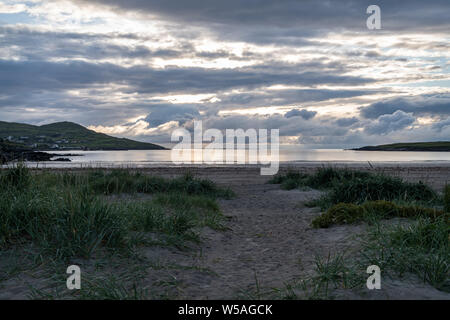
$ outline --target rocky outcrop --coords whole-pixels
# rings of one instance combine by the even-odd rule
[[[4,164],[11,161],[31,161],[35,162],[42,161],[52,161],[51,158],[58,156],[67,156],[65,155],[57,154],[53,154],[45,152],[40,152],[34,151],[30,148],[19,144],[6,141],[0,139],[0,164]],[[53,161],[70,161],[70,159],[66,158],[59,158]]]

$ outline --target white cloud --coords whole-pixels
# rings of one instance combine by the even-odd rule
[[[0,4],[0,12],[14,15],[18,22],[0,25],[0,49],[3,53],[0,65],[0,119],[38,123],[54,120],[72,120],[110,134],[138,137],[166,137],[171,128],[189,124],[194,118],[204,119],[209,125],[226,126],[266,126],[278,129],[290,141],[342,144],[395,136],[402,141],[411,137],[411,132],[421,132],[429,138],[434,131],[437,137],[447,130],[444,120],[449,111],[448,102],[450,75],[448,67],[448,6],[435,0],[427,4],[414,0],[406,11],[404,7],[386,4],[385,17],[391,26],[376,34],[356,27],[353,18],[358,17],[360,4],[351,0],[343,1],[349,6],[330,9],[326,2],[312,1],[282,3],[270,0],[262,0],[256,13],[252,15],[251,4],[240,1],[212,1],[206,6],[196,7],[199,2],[184,5],[173,0],[161,1],[122,1],[34,0],[30,1],[5,1]],[[412,17],[421,17],[416,26],[410,26]],[[437,80],[442,81],[433,86],[421,84]],[[390,14],[398,19],[390,21]]]

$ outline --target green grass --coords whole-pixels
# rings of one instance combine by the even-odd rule
[[[351,290],[362,295],[367,294],[366,283],[367,276],[366,268],[371,265],[378,265],[382,271],[382,284],[392,278],[411,280],[411,275],[417,276],[418,280],[444,292],[450,292],[450,248],[449,244],[450,226],[443,216],[434,218],[420,217],[408,224],[382,224],[378,221],[367,227],[367,232],[357,237],[361,237],[357,251],[352,253],[338,253],[332,256],[316,256],[313,275],[296,278],[288,282],[281,288],[274,288],[272,294],[264,298],[291,299],[329,299],[338,298],[336,289]]]
[[[130,285],[129,283],[123,279],[113,275],[110,275],[105,277],[92,279],[87,281],[87,285],[80,292],[79,299],[84,300],[147,300],[151,294],[148,289],[142,289],[136,281],[132,281]]]
[[[161,245],[175,246],[181,249],[187,248],[190,242],[200,242],[199,230],[204,227],[209,227],[216,230],[224,230],[224,218],[214,200],[209,197],[203,196],[190,196],[183,194],[158,194],[150,201],[129,202],[123,205],[130,218],[130,230],[141,233],[152,233],[152,241]],[[148,243],[148,238],[144,235],[143,243]],[[155,233],[159,236],[155,239]]]
[[[364,179],[370,177],[370,173],[358,171],[353,171],[345,169],[335,169],[330,167],[328,168],[323,167],[318,169],[314,174],[306,174],[298,172],[294,170],[289,170],[284,174],[279,174],[273,177],[268,183],[280,184],[283,189],[289,190],[301,187],[309,187],[322,190],[332,188],[336,182],[340,182],[351,179],[358,178]]]
[[[29,170],[26,166],[21,163],[7,170],[2,174],[0,176],[0,192],[4,191],[12,190],[21,191],[29,187],[31,180],[31,176]]]
[[[223,230],[223,217],[215,201],[217,197],[231,197],[233,192],[218,187],[209,180],[197,179],[189,175],[173,179],[167,179],[144,175],[138,172],[131,173],[124,170],[98,171],[91,171],[79,173],[33,173],[21,164],[0,172],[0,250],[16,245],[31,243],[43,254],[53,258],[66,261],[75,257],[90,257],[98,249],[128,250],[131,245],[137,245],[136,232],[153,232],[171,237],[170,243],[186,247],[190,241],[198,241],[197,230],[205,226]],[[142,192],[155,194],[150,201],[134,201],[132,193]],[[126,193],[131,193],[130,197],[122,201],[111,201],[104,195]]]
[[[230,199],[234,196],[233,192],[229,189],[220,188],[211,181],[206,179],[201,179],[195,178],[189,173],[177,178],[169,179],[157,176],[147,175],[140,172],[124,169],[115,169],[110,171],[100,170],[91,170],[84,174],[62,173],[45,173],[37,177],[41,184],[52,186],[56,183],[69,188],[83,188],[92,193],[99,195],[105,195],[127,193],[146,193],[150,194],[161,193],[183,193],[191,195],[199,195],[208,196],[214,198],[218,197]]]
[[[285,290],[279,290],[282,298],[291,299],[300,298],[299,292],[312,299],[329,298],[334,289],[342,288],[365,287],[361,277],[364,273],[364,267],[374,264],[379,266],[385,275],[400,277],[414,274],[424,282],[446,292],[450,291],[449,273],[450,257],[450,248],[449,244],[450,234],[449,211],[450,205],[450,186],[445,186],[443,198],[425,184],[406,182],[400,179],[372,173],[330,168],[322,168],[310,175],[292,171],[274,177],[269,183],[280,184],[282,189],[289,189],[309,187],[323,190],[327,193],[320,198],[310,201],[305,205],[312,207],[317,206],[326,211],[311,221],[314,228],[325,228],[341,224],[350,224],[363,221],[368,223],[368,233],[362,236],[363,241],[360,250],[344,262],[342,254],[332,258],[316,260],[316,274],[308,279],[287,284]],[[411,219],[404,223],[385,224],[380,221],[396,217]]]
[[[2,213],[0,217],[0,248],[6,247],[11,244],[15,244],[30,241],[44,252],[57,259],[61,259],[74,256],[88,257],[98,246],[111,247],[121,247],[125,244],[126,228],[123,213],[113,206],[85,192],[79,191],[69,192],[63,192],[52,189],[34,188],[32,181],[28,189],[22,189],[11,188],[0,193],[0,209]]]
[[[370,222],[397,217],[408,218],[415,218],[426,217],[434,219],[440,217],[445,217],[448,221],[449,215],[444,212],[445,211],[414,205],[399,205],[393,202],[383,200],[369,201],[361,205],[350,203],[340,203],[333,206],[327,210],[327,212],[315,218],[312,222],[312,226],[316,228],[326,228],[333,225],[344,224],[350,224],[362,221]]]
[[[78,172],[31,171],[22,164],[0,171],[0,256],[8,259],[0,266],[6,269],[0,273],[0,282],[32,269],[47,270],[49,280],[74,261],[98,261],[107,265],[118,259],[126,259],[127,263],[135,258],[141,263],[146,260],[140,255],[140,248],[151,246],[171,247],[188,250],[201,241],[200,232],[202,228],[207,227],[217,230],[225,230],[224,218],[216,202],[217,198],[230,198],[234,196],[231,190],[219,187],[209,180],[196,178],[189,174],[171,179],[147,175],[137,171],[117,170],[89,170]],[[139,280],[107,277],[103,271],[89,275],[82,292],[73,293],[72,298],[85,299],[140,299],[148,296],[147,292],[138,286]],[[30,288],[32,298],[58,299],[67,295],[64,276],[57,281],[47,280],[57,284],[50,289]],[[25,255],[31,259],[27,266],[22,266],[17,263]],[[170,278],[163,286],[170,285]]]
[[[421,182],[415,183],[406,182],[399,178],[366,172],[343,169],[327,168],[319,168],[315,173],[308,175],[292,171],[290,171],[283,175],[275,176],[269,183],[281,184],[282,189],[291,189],[305,187],[309,187],[327,191],[326,195],[307,204],[310,206],[319,206],[323,210],[327,209],[336,204],[341,203],[350,203],[361,204],[367,201],[374,201],[378,200],[415,202],[425,205],[433,205],[439,202],[439,197],[434,190]]]
[[[444,190],[444,209],[445,211],[450,213],[450,185],[447,185]]]
[[[287,300],[309,299],[314,300],[331,299],[336,298],[335,293],[337,289],[357,289],[362,287],[365,283],[366,277],[365,271],[358,263],[349,263],[348,256],[342,253],[338,253],[333,255],[329,254],[324,257],[320,256],[316,256],[314,262],[314,274],[301,278],[297,278],[292,281],[285,283],[284,287],[280,288],[274,288],[271,298]]]
[[[281,184],[281,188],[288,189],[308,187],[325,190],[326,194],[320,198],[309,201],[305,205],[309,207],[319,207],[326,212],[312,221],[313,227],[328,227],[334,224],[346,224],[377,219],[396,217],[416,218],[423,216],[433,217],[444,215],[443,211],[436,208],[442,205],[441,197],[432,189],[421,182],[416,183],[406,182],[401,179],[380,174],[342,169],[330,168],[320,168],[314,173],[309,175],[289,170],[287,173],[275,176],[269,183]],[[450,192],[448,186],[445,191],[444,199],[450,199]],[[446,204],[450,200],[443,200]],[[447,206],[443,209],[448,211]]]
[[[449,244],[450,226],[443,216],[434,218],[421,217],[407,224],[382,224],[378,222],[368,227],[367,232],[362,239],[360,249],[352,257],[339,254],[333,259],[327,259],[319,258],[319,264],[316,260],[316,275],[311,278],[309,287],[314,289],[313,296],[318,294],[327,297],[333,292],[328,289],[346,288],[365,289],[365,268],[370,265],[378,265],[383,273],[383,279],[409,277],[413,273],[419,280],[445,292],[450,292],[450,248]]]
[[[395,275],[402,277],[410,273],[414,274],[427,283],[442,291],[450,292],[450,284],[449,280],[450,252],[449,240],[450,234],[450,225],[446,222],[443,217],[436,219],[422,218],[407,226],[398,225],[384,226],[377,225],[369,229],[368,239],[363,246],[362,251],[368,263],[378,265],[385,272],[389,271]]]

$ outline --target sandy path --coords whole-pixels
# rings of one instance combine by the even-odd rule
[[[167,262],[188,266],[195,266],[212,271],[214,274],[198,271],[173,271],[172,275],[181,282],[179,298],[196,299],[213,299],[256,298],[258,289],[262,292],[272,288],[280,288],[295,278],[302,278],[312,273],[315,255],[324,256],[345,250],[357,250],[355,238],[365,230],[364,225],[342,226],[325,229],[311,229],[310,224],[312,219],[321,213],[316,209],[307,208],[302,205],[305,201],[321,196],[319,191],[281,190],[278,185],[265,184],[268,178],[260,176],[257,169],[241,169],[229,170],[211,168],[192,173],[210,178],[220,184],[230,186],[237,194],[236,199],[220,201],[221,210],[229,219],[227,226],[231,229],[224,232],[209,230],[203,232],[204,241],[199,252],[190,255],[162,252],[158,252],[153,258],[163,259]],[[370,298],[433,299],[450,299],[450,295],[441,292],[414,279],[398,281],[386,280],[383,290],[359,293],[343,292],[338,297],[346,299]],[[413,181],[424,180],[434,175],[440,177],[431,184],[439,189],[450,175],[450,168],[430,170],[421,168],[410,168],[406,172],[383,168],[385,172],[391,171],[391,174],[401,175]],[[158,170],[158,174],[173,175],[175,170]]]

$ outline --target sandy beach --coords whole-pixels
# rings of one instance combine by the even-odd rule
[[[216,275],[205,274],[200,272],[181,272],[174,274],[185,284],[182,288],[182,298],[191,299],[212,299],[235,298],[241,294],[243,298],[257,298],[257,290],[263,291],[272,288],[279,288],[290,281],[310,275],[316,255],[325,256],[346,250],[358,251],[358,235],[364,232],[364,225],[338,226],[326,229],[313,229],[310,225],[312,219],[321,213],[318,208],[306,208],[303,203],[319,196],[321,191],[280,190],[279,185],[266,184],[269,177],[260,175],[258,168],[212,168],[162,168],[148,169],[149,173],[167,176],[182,174],[186,169],[196,175],[208,178],[222,185],[230,186],[236,193],[237,197],[231,200],[221,200],[220,206],[224,214],[229,218],[228,231],[220,232],[205,230],[203,234],[205,239],[199,255],[190,256],[164,250],[149,250],[148,254],[154,258],[177,264],[194,265],[212,270]],[[358,292],[352,291],[338,292],[336,298],[344,299],[450,299],[450,294],[439,291],[412,276],[404,279],[386,279],[381,291],[362,290]],[[348,163],[334,165],[351,169],[376,171],[403,178],[409,181],[423,181],[439,191],[450,181],[450,165],[433,166],[408,164],[374,165],[372,169],[367,163],[347,164]],[[291,165],[280,167],[280,172],[290,169],[308,172],[324,165],[315,163]]]
[[[143,249],[144,256],[155,265],[167,267],[154,268],[144,276],[142,286],[152,288],[152,284],[163,279],[171,279],[177,283],[169,290],[176,299],[242,299],[265,298],[265,294],[284,287],[288,284],[311,275],[316,257],[324,257],[345,251],[350,257],[359,250],[359,240],[365,231],[365,224],[336,226],[325,229],[315,229],[311,227],[311,220],[322,213],[319,208],[306,208],[304,202],[319,197],[322,193],[316,190],[282,190],[279,185],[267,183],[269,176],[261,176],[257,167],[157,167],[138,170],[147,174],[169,177],[175,177],[190,171],[194,176],[211,179],[219,185],[229,187],[237,194],[232,200],[218,200],[220,209],[226,218],[226,231],[219,231],[206,228],[201,230],[202,242],[192,250],[187,251],[154,246]],[[450,294],[437,290],[414,276],[407,275],[400,279],[383,278],[382,290],[335,290],[332,298],[343,299],[450,299]],[[370,164],[364,163],[350,164],[346,163],[333,165],[350,169],[377,171],[389,175],[401,177],[409,181],[422,181],[440,192],[445,185],[450,182],[450,165],[402,164]],[[22,275],[2,282],[0,292],[0,299],[17,299],[26,298],[28,293],[28,282],[42,284],[42,280]],[[309,173],[326,164],[309,163],[282,165],[279,172],[294,169]],[[145,199],[152,195],[141,195]],[[295,292],[301,298],[303,293]]]

